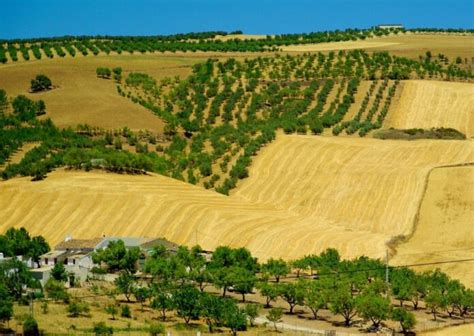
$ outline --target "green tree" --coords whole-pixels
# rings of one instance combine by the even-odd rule
[[[15,258],[0,263],[0,283],[7,287],[9,294],[15,299],[20,299],[23,293],[25,288],[38,288],[38,283],[32,277],[31,273],[26,264],[19,260]]]
[[[403,333],[407,333],[415,326],[416,322],[415,315],[411,312],[408,311],[404,308],[394,308],[391,315],[391,319],[394,321],[399,322]]]
[[[12,103],[13,111],[14,115],[18,117],[22,121],[30,121],[36,117],[38,111],[38,107],[37,103],[31,100],[23,95],[19,95],[13,99]]]
[[[136,271],[137,263],[140,253],[139,249],[135,248],[127,249],[123,241],[121,240],[117,240],[115,241],[110,241],[107,247],[93,253],[92,256],[94,263],[98,264],[103,263],[107,264],[107,268],[109,272],[124,270],[134,273]]]
[[[279,287],[276,285],[271,284],[266,282],[261,282],[258,286],[261,295],[265,297],[266,302],[265,304],[265,308],[270,308],[270,303],[278,298],[279,294]]]
[[[224,313],[226,308],[225,306],[231,301],[206,293],[202,293],[201,298],[202,316],[206,323],[211,334],[214,330],[214,326],[218,325],[222,325],[224,321]]]
[[[117,319],[114,317],[116,316],[118,312],[118,308],[114,304],[110,304],[105,307],[105,311],[112,316],[112,320],[113,320]]]
[[[118,293],[123,294],[128,302],[130,302],[130,298],[134,291],[136,283],[136,277],[131,274],[127,271],[122,271],[119,276],[115,279],[114,283],[116,287]]]
[[[282,299],[288,303],[290,308],[289,311],[290,314],[293,314],[294,307],[297,305],[302,305],[304,302],[304,291],[303,286],[299,283],[285,283],[279,285],[279,295]]]
[[[51,271],[51,277],[57,281],[66,282],[68,278],[68,276],[64,266],[63,262],[60,262],[56,263]]]
[[[331,301],[330,310],[335,314],[339,314],[344,318],[346,326],[350,326],[351,320],[355,317],[357,313],[356,308],[356,303],[355,299],[352,295],[349,287],[347,286],[343,285],[337,287],[333,293]]]
[[[0,283],[0,321],[4,322],[10,320],[13,314],[13,300],[9,293],[7,288],[4,284]]]
[[[31,80],[31,88],[30,88],[32,92],[36,92],[48,90],[52,88],[52,84],[51,80],[45,75],[41,74],[34,77],[36,78]]]
[[[232,275],[232,284],[235,292],[242,295],[242,302],[245,302],[245,294],[251,293],[255,287],[256,277],[252,272],[240,267],[235,267],[231,269]]]
[[[35,320],[33,316],[29,315],[23,322],[23,335],[26,336],[38,336],[40,335],[37,321]]]
[[[436,289],[431,291],[430,292],[426,297],[425,300],[427,308],[430,309],[431,312],[435,321],[437,320],[437,314],[440,310],[445,308],[446,306],[446,302],[445,298],[441,292],[440,290]]]
[[[304,288],[305,292],[304,295],[304,305],[310,309],[313,314],[313,318],[317,320],[319,310],[327,306],[328,302],[327,297],[325,294],[325,290],[320,283],[313,281],[309,281],[304,283]]]
[[[399,268],[392,271],[391,276],[391,287],[392,293],[395,298],[400,301],[400,306],[403,307],[403,302],[405,301],[412,300],[415,295],[416,295],[415,278],[416,275],[415,272],[408,268]]]
[[[174,302],[171,293],[163,289],[158,289],[153,295],[153,297],[150,305],[152,309],[158,310],[160,311],[162,320],[165,321],[166,319],[166,315],[167,311],[171,311],[174,307]]]
[[[261,306],[258,304],[253,303],[251,304],[247,304],[245,307],[245,311],[248,317],[250,324],[251,328],[252,326],[253,328],[255,319],[259,316],[259,314]]]
[[[27,256],[32,258],[33,261],[39,266],[40,266],[40,256],[50,251],[50,246],[42,236],[37,236],[32,238]]]
[[[365,319],[372,321],[374,328],[378,329],[381,322],[389,318],[391,310],[391,304],[389,298],[384,297],[380,294],[375,293],[371,291],[364,291],[356,297],[356,308],[359,315]]]
[[[174,303],[178,316],[184,319],[185,323],[188,324],[193,319],[198,319],[201,315],[202,311],[201,298],[201,292],[197,289],[189,285],[185,285],[178,289],[174,294]]]
[[[273,323],[276,332],[277,331],[278,331],[277,327],[277,323],[281,322],[282,321],[281,319],[283,315],[283,309],[281,308],[271,308],[266,316],[266,317],[269,321]]]
[[[122,68],[120,67],[116,67],[112,69],[113,75],[115,81],[120,82],[122,77]]]
[[[275,259],[271,258],[262,266],[262,270],[275,277],[275,282],[276,280],[277,284],[282,276],[286,276],[290,271],[290,267],[288,265],[284,260],[280,259]]]
[[[56,301],[60,301],[61,300],[65,302],[69,301],[69,295],[66,290],[62,281],[58,281],[52,278],[50,279],[49,279],[45,285],[45,289],[47,294],[48,294],[48,297]]]
[[[7,110],[8,106],[8,97],[5,90],[1,89],[0,90],[0,117],[4,116]]]
[[[236,336],[238,331],[245,331],[247,328],[247,317],[246,313],[244,309],[240,309],[234,302],[233,304],[229,304],[225,306],[224,315],[224,326],[230,329],[233,336]]]
[[[133,289],[133,293],[136,299],[136,301],[140,303],[142,313],[144,310],[144,305],[146,301],[150,297],[151,293],[148,287],[136,287]]]

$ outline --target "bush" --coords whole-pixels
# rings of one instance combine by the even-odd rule
[[[99,322],[95,324],[94,323],[93,331],[95,334],[96,335],[112,335],[113,333],[113,328],[106,325],[105,322]]]
[[[87,303],[83,302],[75,301],[71,301],[68,306],[67,311],[71,317],[77,317],[81,315],[81,314],[85,314],[89,313],[90,309]]]
[[[109,68],[103,67],[98,67],[96,70],[97,77],[106,79],[110,79],[111,75],[111,70]]]
[[[36,336],[40,334],[37,322],[32,316],[28,316],[23,322],[23,335],[26,336]]]
[[[159,323],[152,323],[148,328],[149,335],[151,336],[155,336],[160,335],[165,333],[165,326]]]
[[[37,75],[35,79],[31,80],[31,90],[32,92],[36,92],[43,91],[51,89],[52,85],[51,81],[47,76],[40,74],[41,75]]]
[[[122,305],[121,308],[121,317],[127,318],[131,318],[132,317],[131,315],[131,311],[128,305]]]

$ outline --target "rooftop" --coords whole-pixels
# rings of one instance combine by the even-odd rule
[[[69,250],[90,249],[95,249],[97,245],[105,239],[106,238],[96,238],[92,239],[72,239],[65,241],[62,242],[55,247],[56,250]]]

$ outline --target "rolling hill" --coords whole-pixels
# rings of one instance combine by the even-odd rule
[[[410,234],[429,170],[437,166],[474,161],[471,141],[428,141],[406,142],[343,138],[279,135],[276,141],[265,148],[256,160],[250,171],[250,178],[244,181],[233,195],[228,197],[163,176],[137,176],[63,171],[51,173],[46,180],[33,183],[26,178],[14,179],[0,183],[0,215],[7,220],[1,223],[0,231],[12,226],[24,226],[34,234],[42,234],[54,245],[69,235],[77,237],[94,237],[104,235],[131,236],[162,236],[181,244],[200,244],[205,248],[212,249],[219,245],[246,246],[260,258],[281,257],[288,259],[319,252],[328,247],[337,247],[345,258],[363,254],[375,257],[383,256],[388,241],[394,236]]]

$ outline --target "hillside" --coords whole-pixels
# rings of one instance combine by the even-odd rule
[[[471,166],[461,167],[443,168],[435,169],[430,173],[426,190],[420,209],[413,236],[407,242],[400,245],[397,249],[397,254],[392,261],[394,265],[401,264],[428,263],[440,261],[470,259],[474,258],[474,250],[472,242],[474,241],[474,232],[472,228],[472,220],[474,216],[474,168]],[[463,283],[472,288],[474,287],[474,262],[459,263],[436,265],[445,272],[456,278],[460,279]],[[418,269],[430,269],[434,266],[426,266]]]
[[[9,96],[24,94],[33,99],[43,99],[47,107],[47,113],[44,117],[51,118],[55,124],[61,127],[74,127],[79,124],[87,124],[108,129],[119,128],[126,126],[134,130],[143,129],[148,129],[155,132],[162,132],[164,123],[144,108],[118,95],[115,84],[112,80],[98,79],[95,72],[97,67],[105,66],[112,67],[123,67],[124,71],[141,71],[146,70],[151,73],[157,78],[170,77],[177,75],[185,76],[189,74],[190,67],[196,60],[192,59],[155,56],[151,55],[137,56],[119,56],[84,57],[59,59],[52,59],[8,64],[0,66],[0,88],[5,89]],[[57,88],[47,92],[32,94],[28,93],[30,82],[38,74],[46,74]]]
[[[349,229],[362,230],[391,235],[408,234],[416,214],[418,201],[422,195],[425,177],[431,167],[448,164],[470,162],[474,159],[472,142],[447,141],[438,143],[429,141],[407,142],[386,141],[302,136],[281,136],[255,159],[250,171],[250,178],[245,179],[234,195],[256,203],[270,204],[315,218],[315,222],[326,222]]]
[[[68,235],[79,237],[92,237],[104,235],[163,236],[178,243],[195,244],[211,249],[219,245],[246,246],[259,257],[265,259],[271,256],[289,259],[311,253],[319,252],[327,247],[337,247],[346,258],[364,254],[375,257],[383,257],[386,242],[396,235],[409,233],[421,198],[427,173],[431,167],[473,161],[472,142],[462,141],[425,141],[400,143],[395,141],[279,135],[276,141],[264,148],[251,168],[249,178],[241,183],[234,195],[228,197],[163,176],[134,176],[99,173],[71,172],[53,172],[43,181],[33,183],[27,178],[18,178],[0,183],[0,215],[7,219],[1,223],[0,232],[11,226],[24,226],[34,234],[42,234],[54,245]]]
[[[406,129],[413,128],[448,127],[454,128],[464,133],[467,137],[471,137],[474,133],[474,85],[470,83],[463,83],[432,81],[413,80],[402,83],[401,98],[398,103],[387,116],[385,127],[390,127]]]

